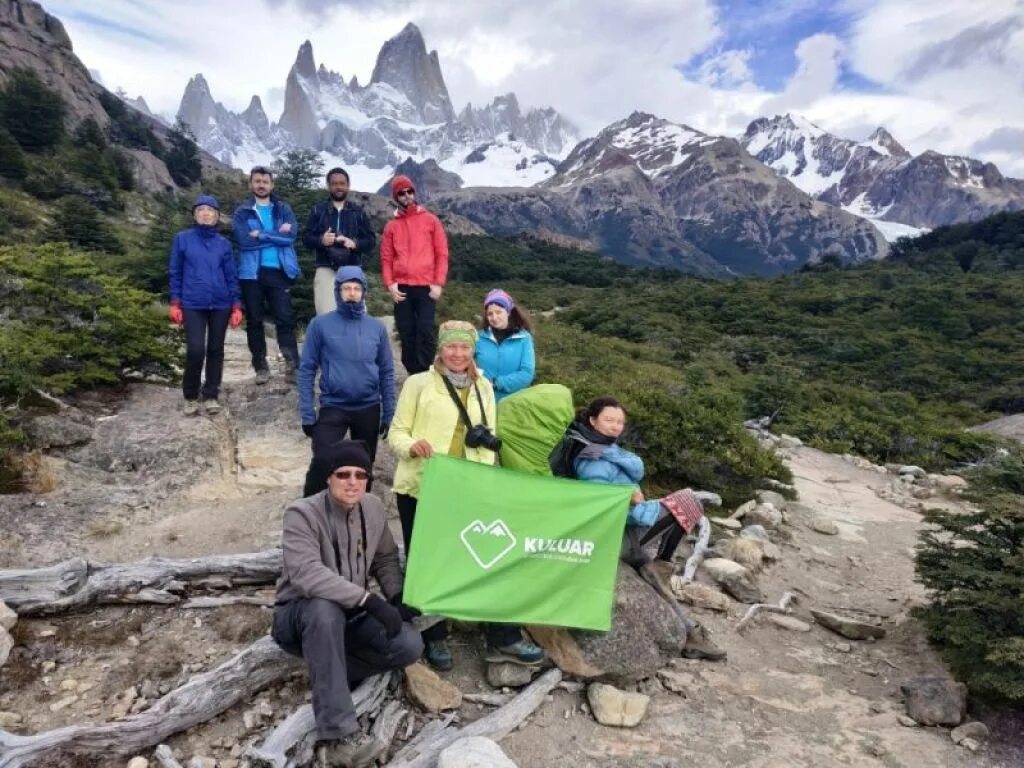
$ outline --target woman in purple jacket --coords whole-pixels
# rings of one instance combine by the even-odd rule
[[[200,405],[200,396],[206,413],[215,414],[221,410],[218,399],[223,367],[224,345],[227,327],[238,328],[243,320],[237,271],[230,242],[218,233],[216,229],[220,214],[218,201],[212,195],[199,195],[192,208],[193,226],[176,234],[171,245],[169,262],[170,284],[170,298],[169,319],[177,325],[184,325],[186,340],[186,360],[183,378],[184,414],[197,415]],[[204,364],[206,371],[205,382],[201,383]]]

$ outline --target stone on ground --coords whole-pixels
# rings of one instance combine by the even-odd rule
[[[634,682],[652,676],[671,659],[679,656],[685,643],[686,631],[681,621],[669,604],[627,564],[619,563],[611,631],[598,633],[573,630],[573,635],[586,661],[593,666],[603,670],[611,681]]]
[[[757,572],[762,568],[763,554],[762,542],[752,538],[740,537],[728,542],[725,548],[725,554],[728,559],[738,563],[752,572]]]
[[[933,726],[937,725],[954,726],[959,725],[966,712],[966,698],[967,690],[964,684],[944,677],[934,676],[924,676],[911,679],[901,685],[901,690],[904,695],[907,714],[922,725]]]
[[[769,622],[770,621],[781,628],[798,632],[808,632],[812,629],[811,625],[795,617],[782,614],[768,613]]]
[[[516,764],[503,752],[499,745],[490,739],[483,737],[466,737],[456,741],[442,751],[437,759],[437,768],[516,768]]]
[[[584,656],[582,651],[573,636],[564,628],[536,625],[530,625],[527,630],[535,642],[544,649],[550,659],[565,673],[574,677],[585,679],[603,677],[604,671],[590,664]]]
[[[951,730],[950,735],[953,742],[957,744],[962,744],[965,739],[973,739],[979,742],[987,741],[989,737],[989,729],[984,723],[977,721],[971,721],[963,724]]]
[[[640,723],[645,715],[650,698],[644,694],[627,692],[618,689],[612,686],[600,683],[592,683],[587,690],[588,701],[594,715],[598,722],[604,725],[619,727],[634,727]]]
[[[704,561],[702,565],[708,574],[729,594],[735,599],[743,603],[752,604],[764,601],[763,594],[754,581],[748,569],[736,562],[723,558],[711,558]]]
[[[743,519],[744,525],[760,525],[770,530],[778,527],[783,522],[782,513],[773,504],[767,503],[758,503],[743,515]]]
[[[6,629],[0,628],[0,667],[2,667],[6,662],[14,645],[14,641],[13,639]]]
[[[532,681],[534,674],[541,669],[536,666],[531,666],[510,662],[488,662],[486,670],[487,681],[492,686],[497,688],[508,687],[521,687],[527,685]]]
[[[448,709],[458,708],[462,702],[462,695],[458,688],[442,679],[432,670],[424,664],[416,663],[405,668],[404,673],[408,692],[411,699],[419,706],[429,712],[437,712]]]
[[[711,586],[693,582],[684,585],[679,578],[673,578],[672,583],[673,592],[680,601],[698,608],[723,612],[728,612],[731,602],[729,598],[721,591]]]
[[[833,520],[820,514],[813,514],[808,521],[808,526],[815,532],[825,535],[837,535],[839,532],[839,528]]]
[[[742,523],[738,519],[719,517],[709,517],[710,522],[715,526],[730,530],[738,530],[742,527]]]
[[[819,624],[840,635],[853,640],[882,639],[886,634],[886,630],[876,625],[864,622],[848,617],[815,609],[811,609],[812,616]]]
[[[149,768],[149,761],[147,758],[140,756],[136,756],[131,759],[127,764],[127,768]]]
[[[768,490],[758,490],[755,495],[758,502],[772,504],[778,510],[782,510],[786,509],[788,502],[786,498],[776,491]]]
[[[768,542],[770,539],[766,530],[763,526],[757,524],[744,526],[740,533],[740,538],[747,538],[757,540],[763,542]]]
[[[17,614],[0,599],[0,628],[9,631],[13,629],[18,620]]]

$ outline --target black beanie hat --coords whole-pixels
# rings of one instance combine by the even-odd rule
[[[372,463],[368,452],[363,441],[342,440],[329,448],[324,459],[324,466],[328,473],[333,473],[337,468],[345,466],[358,467],[369,473],[372,469]]]

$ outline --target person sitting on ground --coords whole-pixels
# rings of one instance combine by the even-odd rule
[[[583,481],[631,485],[635,488],[630,504],[620,557],[665,597],[674,600],[668,578],[672,571],[672,558],[683,535],[682,529],[675,525],[663,535],[658,550],[657,563],[645,552],[641,540],[644,531],[654,524],[665,512],[659,500],[647,500],[639,486],[645,473],[643,459],[619,445],[617,441],[625,429],[626,413],[621,403],[613,397],[600,397],[579,411],[576,418],[567,431],[566,438],[576,444],[572,461],[575,477]],[[687,618],[687,641],[682,654],[688,658],[723,659],[727,654],[711,641],[705,629],[697,623]]]
[[[193,226],[176,234],[171,245],[169,260],[170,294],[169,320],[177,325],[184,325],[186,340],[186,358],[182,384],[185,415],[192,416],[199,412],[201,394],[204,411],[212,415],[222,410],[218,400],[223,370],[224,346],[227,328],[239,328],[243,319],[238,276],[230,242],[216,231],[220,215],[219,203],[215,197],[203,194],[198,196],[192,208]],[[201,386],[204,364],[206,376]]]
[[[277,588],[272,637],[282,649],[305,660],[309,675],[318,741],[316,751],[319,767],[370,766],[387,747],[360,730],[350,689],[361,680],[378,672],[402,668],[417,661],[424,648],[419,634],[408,621],[415,613],[402,605],[403,583],[398,551],[388,526],[383,501],[366,491],[372,465],[362,441],[337,442],[325,464],[330,470],[327,489],[289,505],[283,520],[283,569]],[[370,575],[378,582],[385,597],[369,590]]]
[[[329,453],[330,446],[350,435],[366,444],[372,464],[376,456],[378,435],[385,438],[395,410],[395,383],[393,359],[387,330],[379,320],[367,314],[365,300],[368,280],[359,266],[345,266],[338,270],[334,279],[336,307],[334,312],[316,316],[308,326],[298,373],[298,406],[303,432],[312,439],[312,458],[306,477],[303,493],[308,496],[322,490],[328,475],[319,458]],[[314,409],[314,384],[319,370],[320,412]]]
[[[529,386],[533,381],[535,373],[535,359],[531,320],[526,312],[516,305],[509,294],[499,289],[494,289],[487,294],[484,301],[484,320],[475,351],[475,362],[483,374],[493,385],[497,402],[505,397]]]
[[[493,388],[488,380],[479,374],[473,361],[473,351],[478,333],[470,322],[448,321],[441,325],[438,340],[438,354],[432,367],[407,379],[401,391],[388,439],[398,458],[393,485],[407,557],[410,551],[421,476],[425,461],[436,453],[463,458],[478,463],[495,464],[496,452],[467,440],[467,427],[453,398],[458,397],[470,418],[493,429],[497,420]],[[510,660],[528,664],[541,663],[544,651],[525,640],[519,626],[494,624],[487,627],[488,644]],[[441,622],[425,630],[426,660],[437,669],[448,670],[454,664],[447,642],[448,630],[447,622]]]

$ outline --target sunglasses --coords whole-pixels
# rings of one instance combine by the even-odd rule
[[[415,190],[411,189],[406,189],[400,191],[396,193],[396,197],[400,197],[398,198],[409,196],[415,196]]]
[[[340,480],[348,480],[353,478],[363,481],[367,480],[369,476],[367,472],[363,470],[339,470],[332,473],[334,477]]]

